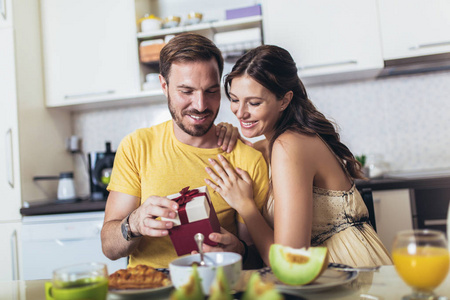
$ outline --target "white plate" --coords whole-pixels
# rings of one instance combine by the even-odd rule
[[[121,296],[137,296],[135,295],[144,296],[151,296],[157,294],[164,293],[170,291],[173,287],[172,283],[170,285],[162,287],[157,288],[145,289],[136,289],[116,290],[109,290],[109,294],[113,294]]]
[[[354,280],[358,275],[358,271],[338,271],[334,269],[329,268],[322,273],[320,277],[313,282],[309,284],[300,286],[294,286],[285,284],[279,281],[273,274],[269,268],[264,268],[259,271],[262,277],[274,282],[277,289],[282,292],[289,294],[296,294],[302,292],[314,292],[321,291],[345,284],[350,282]]]

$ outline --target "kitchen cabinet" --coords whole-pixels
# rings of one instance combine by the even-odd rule
[[[47,215],[27,216],[23,217],[22,230],[20,241],[21,252],[23,258],[22,279],[26,280],[30,280],[51,278],[53,270],[64,266],[88,262],[98,262],[107,264],[109,275],[119,269],[124,269],[127,265],[127,256],[113,261],[103,255],[100,235],[103,224],[104,216],[104,211],[97,212],[72,213]]]
[[[12,27],[12,19],[11,8],[12,0],[0,0],[0,29],[3,28]]]
[[[138,54],[136,38],[136,22],[134,6],[134,1],[110,0],[42,0],[40,9],[41,13],[42,39],[44,66],[46,103],[47,107],[55,107],[135,97],[139,90]]]
[[[265,43],[281,46],[290,52],[297,64],[299,75],[303,82],[307,84],[312,84],[368,77],[375,77],[383,68],[376,0],[343,0],[339,1],[329,0],[312,1],[306,0],[281,0],[277,1],[265,0],[263,4],[263,23]]]
[[[19,179],[20,175],[18,145],[19,143],[16,92],[16,81],[14,45],[13,27],[0,29],[0,107],[4,107],[0,111],[0,131],[2,136],[0,138],[0,155],[2,162],[0,165],[0,191],[1,197],[0,222],[12,220],[15,221],[20,220],[20,191],[21,185]]]
[[[65,150],[65,138],[71,135],[70,112],[60,111],[49,111],[45,106],[42,76],[42,61],[39,6],[39,0],[12,1],[13,6],[10,11],[13,20],[12,29],[8,29],[2,33],[0,64],[0,104],[3,108],[0,113],[0,147],[2,163],[0,163],[0,192],[2,196],[0,200],[0,220],[16,220],[21,217],[18,211],[23,201],[31,201],[46,199],[56,195],[57,182],[38,185],[32,178],[38,175],[56,175],[63,171],[73,170],[73,161],[70,153]],[[12,209],[8,208],[10,203],[14,203]]]
[[[0,281],[12,280],[16,280],[20,279],[19,250],[19,237],[21,226],[20,220],[19,222],[0,223],[0,239],[2,242],[2,247],[0,247]]]
[[[385,247],[391,252],[392,245],[395,235],[399,231],[413,229],[411,205],[410,197],[411,191],[410,189],[400,189],[396,190],[385,190],[373,191],[373,198],[377,231],[378,234]]]
[[[420,56],[450,52],[450,19],[450,1],[446,0],[378,0],[379,6],[379,14],[381,26],[381,33],[383,49],[383,56],[385,60],[389,60]]]
[[[0,212],[0,241],[2,241],[2,247],[0,247],[0,280],[12,280],[19,279],[19,256],[17,247],[17,243],[21,216],[19,210],[21,205],[20,180],[20,174],[18,148],[18,121],[17,117],[16,84],[14,34],[12,24],[10,27],[0,27],[0,105],[3,109],[0,110],[0,156],[3,160],[0,164],[0,203],[1,207]]]

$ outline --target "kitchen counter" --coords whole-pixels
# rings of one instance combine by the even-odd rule
[[[372,178],[368,180],[356,180],[355,183],[358,189],[366,188],[370,188],[373,190],[405,189],[439,188],[450,187],[450,174],[444,173],[440,173],[435,175],[431,175],[426,173],[422,176],[418,172],[417,175],[412,176],[406,173],[405,175],[399,174],[387,174],[382,177],[378,178]]]
[[[24,216],[42,215],[51,214],[71,213],[84,212],[100,211],[104,211],[106,203],[106,200],[94,201],[88,198],[89,199],[76,199],[72,201],[57,201],[57,200],[37,202],[28,204],[27,203],[20,209],[20,213]]]
[[[356,180],[355,182],[357,189],[369,188],[374,191],[379,190],[406,189],[442,188],[450,188],[450,171],[441,172],[427,172],[419,173],[406,173],[388,174],[378,178],[372,178],[368,180]],[[24,216],[65,213],[87,212],[94,211],[104,211],[106,203],[106,200],[98,201],[93,201],[90,199],[77,199],[77,201],[67,202],[55,201],[57,200],[32,203],[21,208],[20,212]]]

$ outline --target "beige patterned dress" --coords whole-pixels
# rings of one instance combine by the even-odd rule
[[[392,264],[391,257],[374,230],[368,223],[368,211],[359,192],[353,183],[352,188],[348,191],[336,191],[313,187],[313,220],[311,246],[326,246],[329,251],[329,256],[330,262],[345,264],[353,267],[384,265]],[[274,221],[274,203],[273,197],[270,197],[264,210],[263,214],[268,223],[273,227]]]

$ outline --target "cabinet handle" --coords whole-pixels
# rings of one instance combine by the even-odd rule
[[[12,130],[13,129],[9,128],[6,133],[5,137],[6,141],[5,146],[6,147],[5,151],[6,155],[6,176],[8,184],[13,188],[14,188],[14,170],[13,149],[12,134]]]
[[[113,90],[109,90],[107,91],[103,91],[87,93],[75,94],[65,95],[64,98],[66,99],[79,98],[93,96],[105,95],[109,94],[113,94],[116,92]]]
[[[358,64],[358,62],[354,60],[350,60],[348,61],[336,62],[332,63],[320,64],[315,65],[299,66],[297,69],[301,71],[302,70],[313,69],[329,67],[347,65],[354,65]]]
[[[0,8],[1,14],[4,20],[6,21],[7,19],[6,1],[7,0],[0,0]]]
[[[19,271],[18,252],[17,242],[18,240],[17,236],[17,232],[18,231],[14,230],[10,238],[11,248],[12,268],[12,279],[14,280],[18,280],[19,278]]]
[[[445,225],[447,224],[447,220],[443,219],[436,219],[434,220],[424,220],[424,225],[427,226],[432,226]]]
[[[418,50],[424,48],[430,48],[442,46],[450,45],[450,41],[443,41],[445,42],[441,42],[431,43],[415,45],[410,47],[409,50]]]

